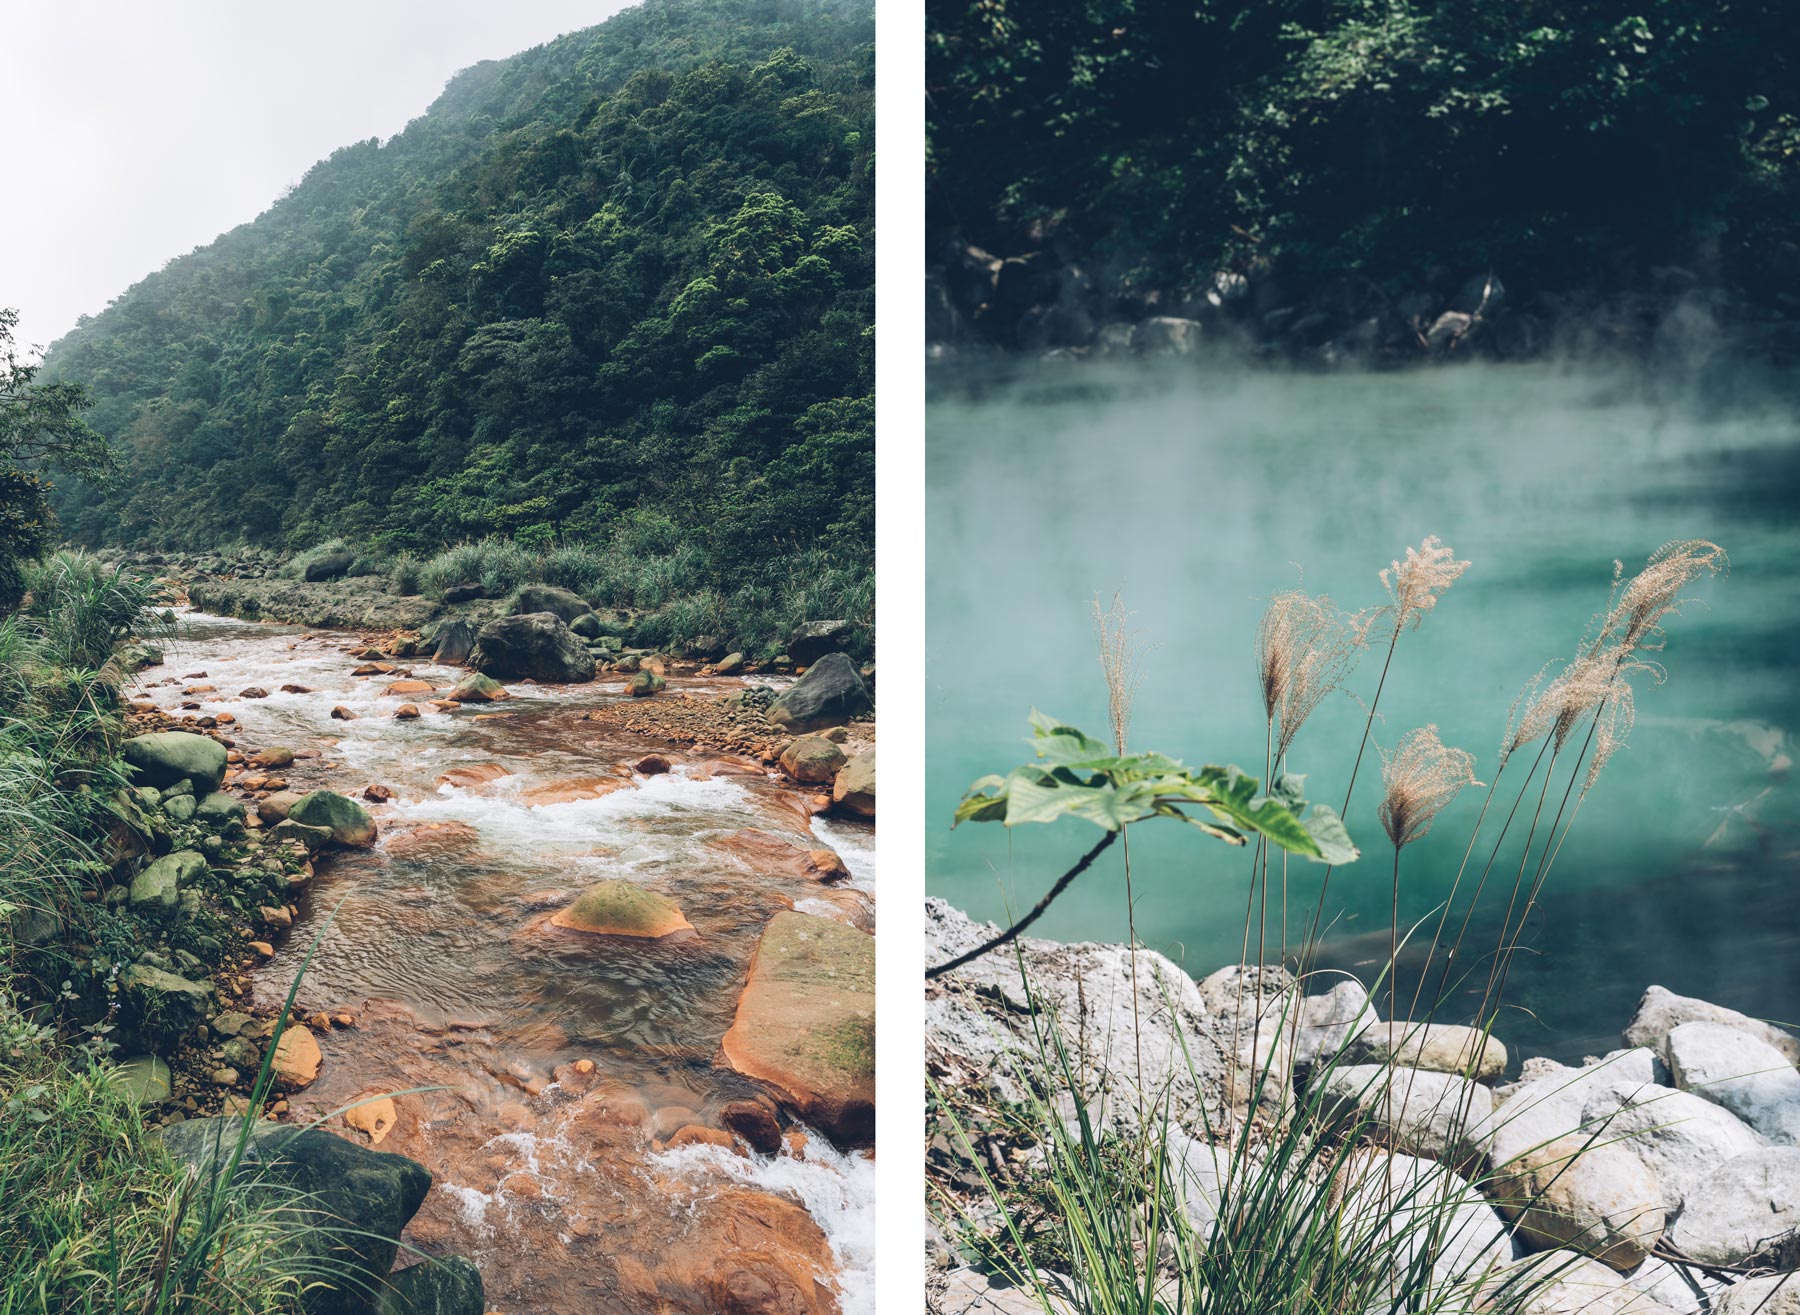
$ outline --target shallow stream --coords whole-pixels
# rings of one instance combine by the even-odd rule
[[[708,1124],[724,1102],[756,1095],[756,1084],[715,1063],[764,923],[789,906],[874,929],[874,827],[808,815],[802,798],[749,759],[684,751],[582,716],[624,696],[618,680],[566,687],[511,686],[510,701],[396,721],[394,709],[421,696],[385,693],[397,676],[352,677],[354,636],[188,614],[163,666],[146,672],[139,693],[167,707],[235,715],[234,740],[246,751],[281,745],[304,755],[281,773],[295,790],[326,786],[357,798],[368,783],[388,786],[395,800],[371,807],[382,833],[373,849],[332,852],[308,887],[295,929],[255,980],[259,1002],[277,1006],[304,965],[301,1010],[348,1011],[357,1022],[321,1036],[322,1076],[293,1101],[296,1117],[323,1117],[371,1094],[398,1092],[396,1124],[380,1145],[420,1159],[436,1180],[407,1237],[427,1252],[469,1254],[483,1270],[490,1310],[559,1314],[720,1309],[731,1292],[778,1286],[798,1272],[820,1280],[819,1311],[873,1309],[874,1161],[802,1130],[779,1155],[740,1155],[709,1145],[656,1149],[682,1123]],[[600,878],[625,878],[674,899],[699,934],[654,941],[584,935],[548,925],[549,915]],[[782,856],[824,846],[837,851],[853,876],[830,888],[794,875]],[[742,679],[674,678],[665,697],[742,689]],[[408,659],[411,675],[446,689],[462,672]],[[646,777],[629,766],[652,751],[669,758],[674,770]],[[217,692],[182,698],[198,672]],[[595,779],[626,783],[591,798]],[[268,690],[267,699],[236,697],[251,685]]]

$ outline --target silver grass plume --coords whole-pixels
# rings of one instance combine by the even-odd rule
[[[1332,691],[1338,688],[1354,668],[1366,633],[1353,618],[1347,617],[1325,596],[1314,598],[1296,589],[1274,595],[1263,615],[1256,637],[1258,667],[1266,719],[1277,727],[1275,759],[1281,761],[1306,720]]]
[[[1627,652],[1660,649],[1664,639],[1660,623],[1668,616],[1678,613],[1685,600],[1680,592],[1704,572],[1719,576],[1729,572],[1729,560],[1723,548],[1709,541],[1697,539],[1667,542],[1649,557],[1643,570],[1621,586],[1615,583],[1615,595],[1592,647],[1615,644]],[[1615,563],[1615,582],[1622,574],[1622,563]]]
[[[1466,785],[1480,785],[1473,775],[1474,756],[1465,751],[1443,745],[1435,724],[1407,732],[1392,755],[1383,754],[1384,796],[1377,810],[1380,822],[1397,851],[1425,835],[1438,815]]]
[[[1452,550],[1435,536],[1427,536],[1418,548],[1407,548],[1404,559],[1391,562],[1389,567],[1380,572],[1380,580],[1391,598],[1387,610],[1393,615],[1396,627],[1417,626],[1425,613],[1435,607],[1438,597],[1452,585],[1470,565],[1469,561],[1455,559]]]
[[[1097,593],[1091,603],[1096,628],[1098,655],[1108,692],[1109,715],[1116,751],[1121,755],[1125,754],[1133,705],[1141,679],[1142,646],[1137,642],[1137,633],[1128,627],[1132,613],[1125,607],[1121,594],[1115,591],[1109,606],[1103,608]]]

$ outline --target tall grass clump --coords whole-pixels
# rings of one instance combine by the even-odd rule
[[[286,578],[302,579],[307,568],[329,556],[342,552],[354,551],[342,537],[333,537],[313,545],[294,554],[280,568],[280,574]]]
[[[1354,617],[1296,592],[1275,598],[1257,636],[1257,671],[1266,725],[1264,777],[1126,751],[1120,693],[1130,688],[1121,614],[1100,612],[1101,651],[1115,731],[1111,746],[1034,713],[1039,761],[972,785],[956,820],[1047,823],[1075,817],[1105,833],[1022,919],[925,974],[952,991],[990,987],[945,975],[1000,949],[1017,969],[989,968],[1030,1028],[985,1052],[1013,1076],[1017,1098],[971,1083],[929,1086],[933,1117],[959,1156],[961,1175],[934,1181],[936,1215],[960,1246],[1049,1315],[1388,1315],[1527,1311],[1584,1260],[1565,1249],[1515,1264],[1512,1238],[1492,1221],[1557,1209],[1540,1197],[1575,1157],[1626,1136],[1584,1105],[1578,1129],[1496,1164],[1479,1148],[1517,1117],[1476,1102],[1510,967],[1582,804],[1631,730],[1638,683],[1665,677],[1642,653],[1659,648],[1691,582],[1727,570],[1724,552],[1705,540],[1666,545],[1629,579],[1616,564],[1611,596],[1562,666],[1543,668],[1514,705],[1449,897],[1412,925],[1403,924],[1404,851],[1439,823],[1462,790],[1481,787],[1473,754],[1443,744],[1434,725],[1407,732],[1381,759],[1380,795],[1353,814],[1354,788],[1403,635],[1417,627],[1469,565],[1433,538],[1380,572],[1386,603]],[[1236,1007],[1207,1014],[1209,1070],[1195,1064],[1187,1031],[1173,1027],[1192,1100],[1175,1101],[1179,1063],[1146,1073],[1133,935],[1130,1026],[1135,1036],[1073,1037],[1031,981],[1033,959],[1016,937],[1124,832],[1163,817],[1254,850],[1241,965],[1220,976]],[[1272,853],[1298,857],[1331,871],[1357,857],[1358,818],[1377,825],[1391,847],[1389,953],[1361,994],[1356,1015],[1323,1041],[1307,995],[1320,987],[1324,892],[1292,959],[1268,964],[1264,934]],[[1373,642],[1385,652],[1338,815],[1307,804],[1289,762],[1300,727]],[[1442,1020],[1469,1026],[1470,1051],[1429,1084],[1399,1058],[1410,1030]],[[1538,746],[1495,835],[1484,836],[1500,776]],[[1425,1099],[1450,1130],[1443,1148],[1416,1148],[1406,1122]],[[1401,955],[1430,928],[1429,947],[1409,993],[1401,991]],[[1462,882],[1481,840],[1490,852],[1471,893]],[[1491,944],[1470,945],[1478,909],[1497,927]],[[1502,861],[1512,883],[1490,891],[1488,877]],[[1083,977],[1078,993],[1114,989]],[[1368,1047],[1349,1044],[1370,1027]]]

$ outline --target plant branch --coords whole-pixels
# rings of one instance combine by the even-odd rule
[[[998,936],[948,962],[927,968],[925,974],[927,980],[934,979],[958,968],[1015,939],[1040,917],[1073,880],[1087,870],[1098,857],[1119,838],[1120,831],[1110,831],[1072,867],[1060,877],[1050,890],[1032,909],[1028,914]]]

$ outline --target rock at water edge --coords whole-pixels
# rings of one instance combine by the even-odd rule
[[[776,700],[768,712],[769,721],[797,735],[845,723],[873,709],[873,702],[865,685],[850,659],[842,653],[830,653],[822,658]]]
[[[135,769],[135,782],[163,789],[186,779],[202,794],[216,791],[222,783],[226,768],[227,752],[224,746],[206,736],[170,731],[138,736],[125,741],[120,750],[121,758]]]
[[[557,926],[585,933],[654,939],[693,929],[679,908],[669,899],[626,880],[608,879],[590,886],[566,908],[553,915],[550,921]]]
[[[722,1041],[726,1062],[736,1071],[768,1083],[784,1093],[801,1118],[825,1131],[838,1145],[868,1144],[874,1132],[874,939],[865,933],[824,918],[786,910],[775,915],[762,935],[733,1024]]]
[[[553,684],[586,682],[594,678],[596,663],[581,640],[552,611],[502,617],[480,628],[468,663],[484,674],[498,679],[527,678]]]
[[[377,834],[376,824],[370,814],[357,803],[333,791],[321,790],[304,795],[290,806],[287,820],[305,826],[329,829],[331,840],[346,846],[363,847],[373,844]]]

